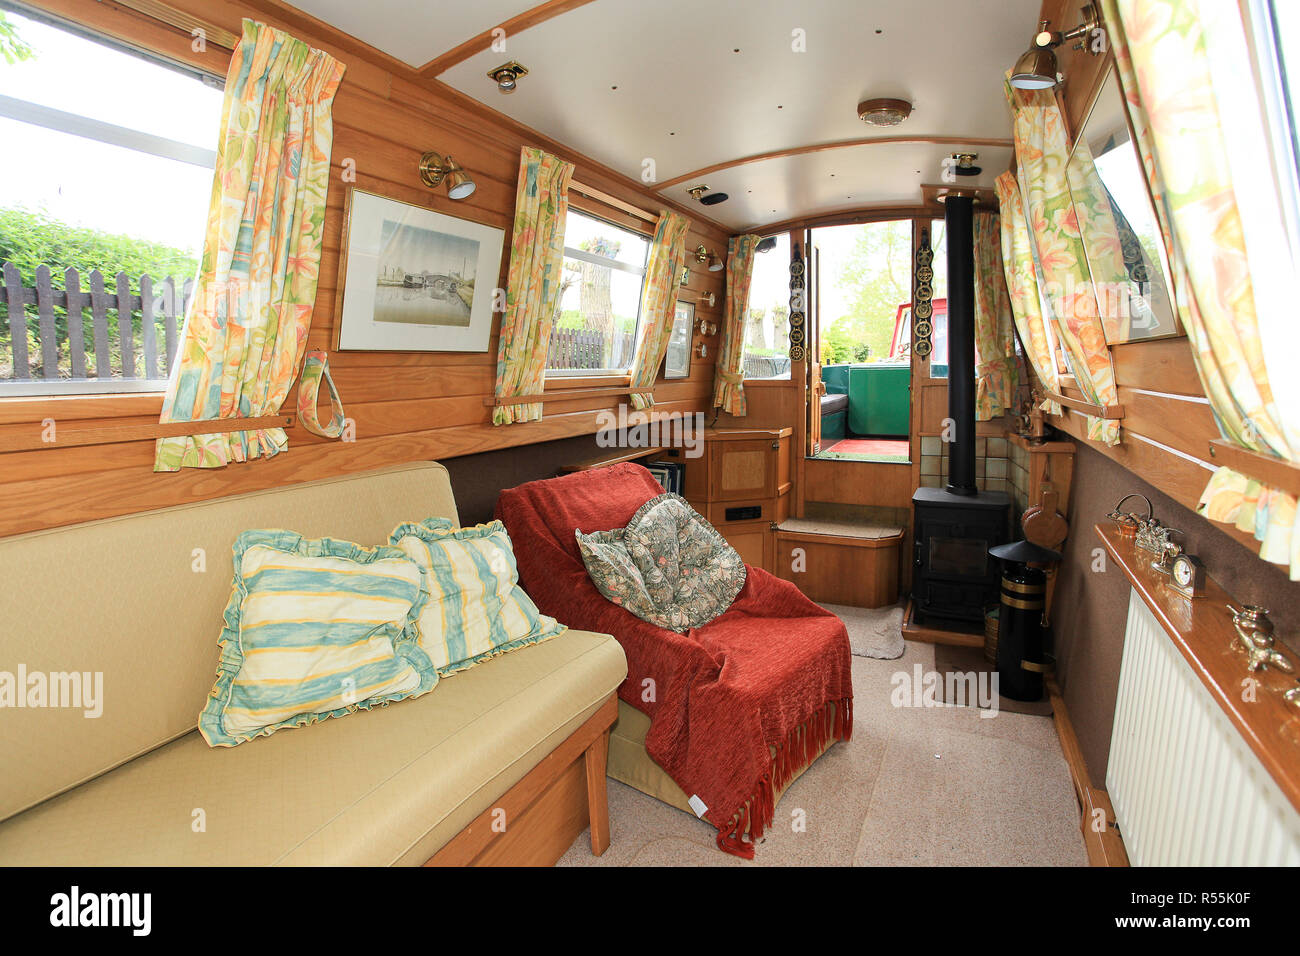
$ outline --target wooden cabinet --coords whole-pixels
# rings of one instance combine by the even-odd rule
[[[706,430],[702,456],[686,462],[685,496],[696,510],[705,516],[740,554],[746,563],[772,570],[774,562],[774,525],[789,516],[792,428]]]
[[[659,460],[684,464],[683,497],[715,526],[747,563],[770,571],[774,568],[775,526],[789,517],[792,483],[791,478],[792,428],[706,429],[698,457],[690,457],[685,448],[660,448],[612,455],[563,467],[563,473],[604,467],[624,461],[639,461],[646,464]]]

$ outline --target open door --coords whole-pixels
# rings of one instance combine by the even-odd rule
[[[806,402],[806,440],[805,455],[810,457],[818,454],[821,449],[821,397],[825,391],[825,386],[821,378],[821,365],[819,323],[819,254],[815,245],[805,242],[802,246],[809,254],[798,262],[803,267],[805,316],[806,370],[805,392]],[[796,258],[800,252],[792,251],[792,312],[794,308]],[[799,250],[801,244],[793,244],[791,250]]]

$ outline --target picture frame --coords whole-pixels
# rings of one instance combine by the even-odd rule
[[[411,351],[486,352],[491,338],[493,294],[499,278],[505,237],[505,230],[439,213],[434,210],[352,187],[346,194],[334,343],[337,351]]]
[[[694,326],[695,303],[679,301],[676,306],[672,327],[664,358],[664,378],[668,380],[682,379],[689,377],[692,351],[692,334]]]

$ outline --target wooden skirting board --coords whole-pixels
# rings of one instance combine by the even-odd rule
[[[1130,866],[1129,861],[1109,797],[1105,791],[1092,786],[1087,767],[1063,698],[1054,678],[1049,675],[1045,682],[1052,706],[1054,724],[1071,776],[1080,810],[1080,828],[1091,866]]]

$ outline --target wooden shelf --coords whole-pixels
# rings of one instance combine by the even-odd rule
[[[1214,700],[1230,720],[1293,805],[1300,810],[1300,711],[1286,704],[1281,693],[1296,685],[1296,678],[1271,669],[1251,675],[1246,668],[1246,653],[1241,649],[1227,605],[1238,603],[1207,575],[1205,595],[1190,600],[1171,589],[1166,578],[1150,567],[1150,554],[1139,551],[1110,527],[1097,525],[1093,528],[1139,595]],[[1253,675],[1259,682],[1254,702],[1242,701],[1242,680]],[[1277,647],[1295,666],[1300,663],[1279,640]]]

